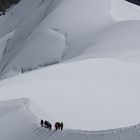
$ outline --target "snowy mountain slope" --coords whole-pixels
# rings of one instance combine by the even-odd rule
[[[139,60],[140,62],[139,36],[140,32],[139,27],[139,7],[133,5],[126,2],[111,0],[83,0],[71,0],[47,1],[35,0],[33,6],[31,6],[32,1],[22,0],[19,4],[9,9],[7,15],[0,18],[0,48],[0,57],[1,61],[0,66],[1,72],[8,72],[2,78],[17,74],[25,70],[32,69],[60,62],[60,65],[56,65],[41,69],[6,80],[0,82],[0,99],[3,100],[26,97],[31,99],[35,102],[47,113],[53,118],[59,121],[64,121],[69,128],[87,130],[96,130],[111,129],[129,126],[140,123],[140,114],[138,109],[139,103],[139,98],[140,86],[139,88],[140,77],[139,73],[140,69]],[[46,134],[43,129],[40,133],[48,136],[42,139],[66,139],[66,135],[70,139],[108,139],[139,139],[139,126],[135,126],[126,130],[113,133],[112,130],[109,135],[99,134],[99,136],[91,134],[87,136],[85,133],[81,136],[81,131],[75,131],[71,136],[71,131],[67,130],[59,134],[59,132],[55,133]],[[25,110],[20,106],[14,106],[11,110],[10,116],[2,117],[8,119],[13,115],[12,120],[17,116],[25,121],[26,117],[22,115]],[[28,132],[27,136],[32,137],[31,129],[35,126],[28,120],[30,126]],[[16,19],[7,28],[3,25],[12,19]],[[38,135],[33,133],[33,137],[38,139]],[[22,11],[28,6],[26,13]],[[18,12],[12,12],[16,7]],[[6,140],[10,138],[6,136],[3,136]],[[6,126],[3,133],[6,134]],[[9,132],[15,133],[9,128]],[[119,6],[121,10],[116,10]],[[21,15],[19,19],[17,15]],[[8,111],[5,112],[6,116]],[[2,108],[2,113],[4,112]]]
[[[6,48],[5,50],[8,50],[9,47],[7,46],[10,46],[11,50],[7,51],[4,51],[4,55],[1,62],[1,70],[2,70],[7,66],[9,62],[12,58],[10,57],[15,57],[18,51],[17,46],[20,50],[22,48],[26,49],[25,53],[21,51],[21,57],[20,54],[18,56],[21,58],[17,58],[14,60],[18,60],[19,63],[15,62],[15,67],[19,67],[16,65],[20,65],[20,67],[27,65],[29,68],[36,67],[39,65],[47,64],[56,62],[59,61],[62,56],[63,51],[62,50],[60,54],[59,53],[57,54],[52,48],[51,51],[49,47],[49,43],[48,46],[45,41],[44,44],[45,46],[41,48],[45,48],[47,50],[41,49],[40,53],[41,52],[46,52],[46,56],[45,54],[43,55],[41,54],[38,52],[38,56],[42,56],[41,55],[43,56],[43,62],[41,57],[41,60],[40,57],[38,58],[36,55],[35,56],[36,48],[34,52],[34,41],[38,39],[32,35],[34,38],[30,41],[31,40],[27,40],[25,43],[25,45],[20,45],[30,32],[33,30],[34,24],[38,24],[40,22],[38,22],[42,15],[39,14],[41,14],[39,10],[39,7],[41,10],[45,9],[42,7],[47,7],[43,4],[37,8],[33,6],[33,8],[29,8],[32,10],[28,13],[32,13],[27,15],[27,12],[26,15],[25,19],[23,15],[24,22],[20,19],[18,19],[18,15],[15,14],[16,18],[21,22],[23,22],[22,25],[19,25],[19,28],[17,32],[17,35],[14,35],[12,39],[7,43]],[[40,36],[40,33],[42,37],[42,28],[44,33],[45,31],[45,27],[47,31],[47,25],[46,23],[47,17],[43,24],[42,27],[37,29],[39,31],[35,31],[35,34],[39,33],[38,34],[38,38],[42,38]],[[30,65],[26,64],[26,62],[23,62],[23,59],[27,57],[27,58],[25,61],[29,60],[28,56],[31,56],[31,53],[27,54],[27,55],[25,54],[29,52],[28,51],[35,55],[32,55],[33,59],[37,58],[39,62],[38,64],[35,60],[30,61],[32,62],[28,64]],[[39,51],[41,43],[43,40],[48,41],[49,39],[45,36],[47,33],[44,35],[44,39],[37,41],[39,42],[36,46],[38,47],[37,52],[38,50]],[[80,2],[81,4],[81,9],[83,5],[87,3],[88,5],[87,4],[88,7],[91,2],[94,4],[95,2],[94,3],[91,1],[88,2],[84,1],[82,3],[79,1],[77,1],[76,4],[77,6]],[[17,6],[21,7],[23,9],[25,9],[26,4],[22,4]],[[73,5],[75,5],[75,1],[73,1],[69,8],[73,8]],[[35,15],[36,18],[33,21],[33,17],[31,18],[32,14]],[[75,19],[79,16],[82,9],[79,11],[79,15],[77,15],[76,14]],[[55,44],[55,49],[59,50],[59,46],[56,46]],[[36,1],[32,3],[34,3],[37,5],[39,2],[40,1]],[[47,36],[49,36],[54,40],[52,35],[49,35],[49,32]],[[35,12],[39,13],[38,17],[34,12]],[[90,11],[89,9],[87,15],[89,15]],[[47,53],[48,51],[50,54],[49,57]],[[53,60],[48,60],[50,59],[50,55]],[[59,3],[66,3],[61,1],[60,1]],[[16,11],[18,11],[22,13],[23,13],[22,11],[18,10]],[[86,15],[85,15],[83,19],[87,18],[86,17]],[[57,59],[55,57],[56,55],[59,59]],[[69,3],[67,0],[66,5]],[[28,3],[28,5],[32,6],[32,5]],[[104,6],[106,10],[108,8]],[[10,20],[12,20],[9,18],[5,18]],[[36,65],[34,66],[33,64],[35,63]],[[15,25],[18,27],[18,24]],[[12,64],[12,68],[14,67]],[[26,2],[27,1],[23,2],[26,3]],[[95,9],[96,11],[98,10],[96,9]],[[60,12],[62,11],[60,10],[59,10]],[[75,10],[74,14],[76,12]],[[83,15],[82,12],[81,15]],[[90,21],[86,22],[89,23],[89,22]],[[97,21],[96,25],[98,23]],[[52,49],[52,53],[49,52],[51,52]],[[15,54],[15,55],[13,54],[14,52]],[[100,9],[102,8],[101,6]],[[101,17],[100,19],[102,20]],[[64,44],[59,44],[62,45]],[[33,65],[32,67],[30,66]],[[85,5],[84,7],[86,7]],[[65,12],[64,10],[63,12]],[[66,14],[65,16],[67,16]],[[28,19],[29,17],[30,19]],[[64,24],[66,24],[65,22]],[[20,34],[21,32],[21,36]],[[64,48],[63,46],[62,48]],[[46,2],[47,4],[47,1]],[[21,29],[23,30],[20,30]],[[55,36],[54,37],[55,39]]]
[[[43,1],[39,0],[33,1],[28,1],[28,3],[26,0],[21,3],[20,1],[20,6],[18,3],[18,7],[22,9],[11,9],[6,17],[3,17],[1,20],[1,24],[0,28],[2,28],[4,24],[5,27],[4,23],[7,22],[11,23],[11,20],[14,20],[14,16],[16,19],[14,23],[13,23],[8,31],[3,28],[4,30],[5,31],[1,31],[2,36],[5,32],[8,32],[13,29],[16,30],[14,35],[10,38],[8,38],[5,47],[1,61],[0,65],[1,71],[2,72],[5,67],[10,61],[18,52],[22,47],[22,44],[33,31],[37,26],[49,12],[50,5],[55,1],[53,0],[49,0]],[[25,13],[26,15],[26,17],[24,17],[24,14],[22,15],[17,15],[18,11],[20,13],[24,13],[24,11],[21,10],[25,10],[26,8],[31,9]],[[11,13],[11,11],[13,16],[10,15],[10,18],[7,16]],[[21,16],[23,19],[17,17]],[[31,7],[27,7],[27,5],[29,6]],[[14,12],[16,13],[13,13]]]
[[[115,23],[109,26],[103,30],[98,34],[96,36],[94,39],[94,44],[91,44],[90,47],[83,51],[80,55],[76,57],[71,60],[67,60],[70,61],[79,60],[91,58],[114,58],[124,60],[128,60],[129,58],[129,61],[134,60],[137,62],[140,60],[140,58],[137,54],[136,56],[136,51],[138,55],[139,51],[140,53],[139,41],[140,29],[139,24],[140,26],[140,21],[125,21],[123,22]],[[93,36],[92,34],[91,36]],[[89,39],[90,41],[90,38]],[[135,59],[136,58],[138,59]]]
[[[100,4],[103,2],[100,0],[93,0],[95,1],[90,0],[84,1],[86,0],[70,0],[72,1],[67,0],[65,1],[63,0],[48,16],[46,20],[45,19],[41,26],[46,26],[47,28],[51,28],[56,29],[61,32],[65,34],[67,38],[67,44],[66,48],[64,52],[64,60],[67,59],[72,58],[78,55],[92,43],[93,45],[94,41],[94,38],[98,32],[99,32],[114,21],[110,14],[111,6],[110,0],[105,0],[103,3],[105,4]],[[92,36],[91,40],[87,39],[89,38],[91,33],[95,34]]]
[[[68,47],[65,52],[63,60],[67,60],[84,54],[86,57],[83,58],[88,58],[89,54],[87,54],[87,51],[90,50],[90,56],[92,58],[96,57],[98,58],[102,57],[100,54],[101,54],[107,58],[114,57],[122,57],[122,56],[130,53],[130,49],[133,51],[134,48],[139,48],[139,41],[138,37],[140,33],[138,29],[139,22],[133,20],[139,20],[140,16],[140,7],[132,4],[122,0],[103,1],[107,4],[100,5],[103,3],[99,1],[94,4],[95,1],[90,2],[88,1],[91,5],[91,10],[89,7],[86,1],[82,1],[84,4],[80,6],[85,8],[81,9],[83,8],[78,8],[77,13],[77,14],[82,16],[78,19],[76,15],[71,17],[70,15],[71,13],[69,9],[73,9],[67,4],[65,4],[66,2],[62,5],[60,9],[56,9],[48,16],[48,20],[47,24],[49,27],[58,28],[62,31],[68,33],[68,40],[70,45]],[[65,6],[69,14],[68,17],[62,16],[61,17],[62,13],[65,13]],[[56,18],[59,19],[57,22],[53,22]],[[133,40],[131,36],[136,36],[133,38],[138,38]],[[96,51],[97,50],[99,50],[99,56],[98,55]],[[106,36],[108,36],[107,40],[106,41]],[[103,12],[101,12],[97,11],[99,10]],[[96,8],[98,8],[97,10],[96,12]],[[67,23],[71,23],[70,25]],[[72,2],[68,2],[71,3],[72,5]],[[79,23],[80,20],[80,25]],[[113,42],[113,47],[112,45]],[[99,48],[101,47],[102,49]],[[113,54],[111,53],[114,52]]]
[[[38,125],[39,121],[36,121],[35,117],[32,113],[32,110],[29,110],[30,106],[29,107],[30,102],[29,100],[25,98],[26,99],[19,99],[6,101],[0,102],[0,111],[1,109],[0,118],[0,124],[1,122],[0,129],[1,127],[0,136],[1,140],[44,140],[48,139],[53,140],[80,140],[88,140],[92,139],[99,140],[133,140],[139,140],[140,138],[140,126],[138,125],[132,126],[132,127],[116,129],[112,130],[100,131],[83,131],[68,129],[61,131],[55,131],[54,129],[50,131],[39,126]]]
[[[116,128],[134,125],[140,123],[140,114],[138,110],[139,102],[139,95],[140,89],[139,85],[140,79],[139,70],[140,72],[140,66],[136,63],[132,62],[127,63],[123,61],[119,61],[114,59],[90,59],[88,60],[66,63],[60,65],[56,65],[42,69],[29,73],[9,79],[0,82],[0,90],[2,94],[0,94],[0,98],[1,100],[17,98],[26,97],[32,99],[36,103],[46,112],[53,118],[58,120],[63,121],[71,128],[86,130],[100,130],[107,129]]]
[[[105,56],[106,58],[115,57],[123,57],[126,55],[130,54],[130,50],[135,51],[135,48],[138,48],[139,41],[136,38],[135,40],[131,39],[132,34],[132,30],[128,30],[129,28],[134,30],[134,31],[138,29],[138,22],[133,20],[139,20],[140,16],[140,8],[126,1],[120,0],[107,0],[103,1],[99,0],[65,0],[67,1],[62,0],[56,1],[50,0],[43,1],[37,0],[33,2],[32,1],[22,0],[19,4],[15,6],[8,11],[7,15],[0,18],[0,26],[3,30],[1,32],[1,37],[14,30],[15,31],[12,37],[7,37],[7,42],[4,46],[1,53],[1,62],[0,64],[1,72],[14,71],[14,70],[18,71],[37,68],[41,66],[60,62],[71,59],[81,55],[80,60],[84,53],[84,57],[82,59],[90,57],[95,57]],[[136,37],[140,34],[138,30],[137,33],[133,32]],[[126,29],[128,33],[125,39],[124,36]],[[107,40],[103,39],[105,35],[109,36]],[[22,12],[25,8],[29,9],[25,12]],[[11,22],[12,24],[5,26],[5,23],[8,24]],[[124,27],[126,28],[122,31],[119,30]],[[90,55],[87,53],[90,49]],[[118,37],[116,40],[116,33]],[[97,50],[99,51],[99,56],[98,55]],[[106,46],[108,48],[105,50]],[[131,22],[127,20],[131,20]],[[128,48],[124,46],[128,46]]]
[[[31,36],[28,38],[27,42],[24,43],[23,48],[17,55],[17,57],[13,60],[12,64],[9,64],[7,68],[7,70],[14,66],[14,69],[18,71],[23,70],[21,71],[25,71],[29,69],[30,68],[37,68],[41,66],[46,66],[52,64],[58,63],[62,59],[63,53],[65,48],[66,40],[64,35],[52,29],[48,30],[40,30],[36,32]]]

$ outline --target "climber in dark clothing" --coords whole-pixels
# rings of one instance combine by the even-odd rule
[[[51,123],[50,123],[47,121],[44,122],[44,127],[50,130],[52,129],[52,127]]]
[[[45,126],[44,125],[44,121],[42,119],[40,123],[41,127]]]
[[[60,124],[61,123],[57,122],[55,124],[55,130],[61,129],[60,128]]]
[[[61,122],[56,122],[55,125],[55,130],[59,130],[57,129],[63,130],[63,126],[64,126],[63,122],[59,123]]]
[[[49,124],[49,130],[53,129],[52,128],[52,124],[50,122]]]
[[[64,125],[62,121],[60,124],[60,129],[63,130]]]

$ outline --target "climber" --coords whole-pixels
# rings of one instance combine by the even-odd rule
[[[41,127],[45,126],[44,125],[44,121],[42,119],[40,123]]]
[[[44,125],[44,127],[50,130],[52,129],[52,126],[50,122],[49,124],[49,122],[45,120]]]
[[[63,122],[59,123],[61,122],[56,122],[55,125],[55,130],[61,129],[62,130],[63,130],[63,126],[64,126]]]

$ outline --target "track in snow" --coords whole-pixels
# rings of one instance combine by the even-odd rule
[[[52,130],[50,131],[44,128],[38,127],[34,129],[32,133],[34,134],[37,140],[69,140],[139,140],[140,138],[140,129],[139,125],[138,125],[127,128],[123,128],[111,130],[101,131],[94,131],[92,132],[88,131],[72,130],[68,130],[58,131]]]

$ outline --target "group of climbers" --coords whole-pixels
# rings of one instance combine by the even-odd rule
[[[63,130],[63,126],[64,126],[63,122],[59,123],[61,122],[56,122],[55,125],[55,130],[59,130],[57,129]]]
[[[51,130],[52,128],[51,122],[50,124],[49,122],[45,120],[46,121],[41,120],[40,124],[42,125],[40,126],[48,129]]]
[[[50,130],[52,129],[52,124],[49,122],[45,120],[46,121],[42,120],[41,120],[40,124],[42,128],[43,127],[46,128]],[[63,130],[64,125],[63,122],[59,123],[61,122],[56,122],[54,126],[55,130]]]

